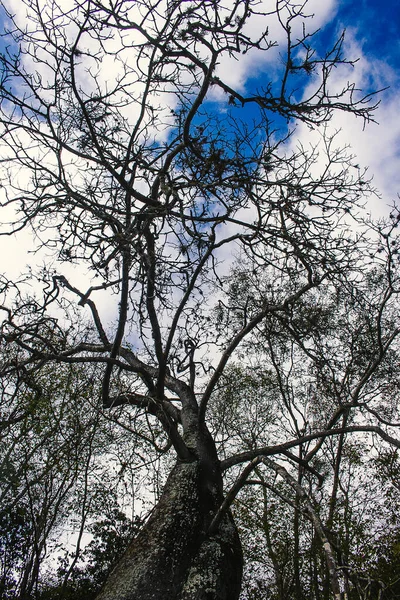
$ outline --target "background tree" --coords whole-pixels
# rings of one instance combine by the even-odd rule
[[[281,477],[296,506],[303,504],[323,545],[332,593],[339,598],[338,559],[305,488],[303,471],[318,478],[317,462],[328,437],[369,430],[398,448],[391,414],[383,419],[377,407],[384,398],[381,392],[399,331],[394,319],[398,290],[398,214],[394,208],[390,222],[367,226],[360,216],[363,196],[369,187],[363,174],[325,128],[335,110],[347,111],[368,121],[375,105],[351,84],[336,90],[330,74],[334,68],[353,63],[343,56],[343,36],[325,53],[319,53],[306,27],[306,6],[279,0],[273,9],[258,2],[124,2],[110,4],[95,0],[72,3],[67,11],[55,2],[22,1],[28,16],[23,24],[10,13],[9,43],[2,55],[1,106],[4,206],[11,219],[6,234],[30,228],[46,257],[46,268],[27,282],[36,289],[4,279],[2,341],[7,351],[1,373],[17,380],[37,377],[46,369],[79,363],[95,367],[102,386],[100,410],[119,411],[121,427],[129,428],[133,440],[144,440],[170,471],[158,505],[109,578],[98,598],[238,598],[241,584],[242,550],[230,505],[256,467],[269,477]],[[242,429],[221,445],[219,430],[211,429],[216,401],[229,362],[243,357],[247,347],[259,344],[260,335],[267,342],[264,379],[273,379],[285,418],[266,431]],[[224,73],[223,62],[242,55],[275,59],[281,54],[272,78],[253,90],[233,89]],[[290,146],[288,125],[297,121],[322,129],[318,146]],[[375,286],[366,323],[356,309],[359,295],[366,302],[365,287]],[[240,257],[242,276],[231,285],[226,276],[233,253]],[[375,258],[377,275],[365,262],[366,248]],[[339,322],[325,322],[328,310],[337,310]],[[88,325],[77,327],[76,311],[81,310]],[[355,324],[345,315],[354,302]],[[261,418],[267,419],[268,411],[260,405]],[[254,36],[250,24],[262,25]],[[84,284],[76,266],[85,272]],[[296,512],[295,535],[300,526]],[[295,566],[297,580],[302,566]]]
[[[282,455],[286,472],[277,472],[274,464],[259,464],[238,498],[237,519],[243,532],[252,579],[246,579],[246,598],[330,598],[329,577],[323,545],[325,536],[334,551],[342,584],[349,598],[392,597],[391,582],[384,568],[380,573],[376,566],[383,532],[393,531],[388,537],[396,536],[397,527],[396,488],[396,451],[388,457],[379,439],[359,435],[355,438],[344,431],[317,448],[307,434],[323,428],[334,419],[348,427],[356,416],[344,398],[356,400],[367,418],[369,413],[385,422],[398,423],[398,376],[394,367],[398,360],[394,346],[376,369],[373,380],[366,381],[365,372],[373,364],[369,350],[375,347],[376,323],[383,317],[396,328],[396,316],[386,304],[388,292],[382,291],[380,300],[375,286],[381,275],[375,269],[367,276],[365,289],[357,287],[356,301],[353,288],[346,301],[347,292],[341,287],[331,294],[327,288],[308,305],[299,306],[296,315],[296,335],[285,334],[280,318],[273,328],[263,328],[245,351],[253,371],[237,366],[227,369],[216,403],[215,427],[221,437],[221,454],[226,440],[249,448],[248,459],[256,457],[252,450],[264,442],[267,454],[275,452],[284,430],[289,428],[292,438],[298,436],[299,442],[295,455]],[[239,273],[238,277],[243,286],[232,285],[234,306],[239,306],[242,292],[252,293],[250,277]],[[398,570],[394,559],[393,580],[397,580]],[[266,373],[266,365],[273,364],[274,370]],[[323,367],[331,371],[331,376],[324,376]],[[302,489],[311,501],[310,507]]]
[[[40,589],[37,597],[41,600],[54,600],[60,598],[77,600],[81,598],[88,600],[95,598],[110,572],[136,533],[140,524],[139,519],[130,520],[125,514],[117,508],[118,502],[117,498],[112,505],[112,492],[107,497],[106,514],[104,518],[91,522],[87,528],[88,533],[92,535],[92,539],[80,554],[80,562],[78,566],[76,561],[72,561],[72,569],[68,554],[61,560],[56,572],[48,574],[48,579],[42,578]],[[75,558],[76,551],[72,557]]]
[[[138,517],[129,520],[119,506],[130,514],[135,510],[139,515],[145,510],[132,483],[131,469],[136,470],[139,485],[142,449],[149,456],[149,452],[131,444],[130,435],[124,436],[121,427],[105,419],[97,405],[92,403],[91,396],[99,393],[90,371],[73,365],[60,365],[56,374],[44,368],[32,379],[25,373],[18,381],[12,376],[3,375],[1,437],[1,532],[2,598],[26,598],[41,597],[47,559],[53,554],[59,556],[67,568],[58,572],[57,595],[61,598],[69,580],[77,571],[76,566],[87,533],[99,538],[97,522],[104,523],[104,544],[112,545],[116,548],[90,569],[85,584],[97,588],[102,576],[115,559],[115,551],[123,545],[129,530],[132,536]],[[90,547],[96,560],[99,554],[94,540]],[[114,535],[108,524],[113,517],[115,521]],[[136,495],[136,507],[132,506],[132,495]],[[125,467],[130,460],[130,468]],[[65,535],[66,530],[73,534]]]

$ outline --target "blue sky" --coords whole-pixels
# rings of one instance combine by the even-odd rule
[[[396,0],[383,0],[379,2],[375,0],[359,0],[355,2],[351,0],[321,0],[321,5],[325,2],[331,5],[333,18],[326,21],[323,27],[323,39],[326,41],[332,38],[342,27],[354,29],[363,51],[384,61],[395,69],[400,69],[400,3]],[[18,10],[18,3],[23,11],[23,4],[21,0],[14,0],[10,3],[6,0],[5,5],[12,6],[13,10]],[[0,5],[1,26],[2,30],[5,22],[4,10]],[[0,48],[4,45],[0,37]]]
[[[325,26],[324,30],[328,36],[339,27],[353,30],[364,53],[383,61],[395,69],[400,69],[400,3],[395,0],[383,0],[379,2],[375,0],[359,0],[355,2],[350,0],[340,0],[336,3],[337,9],[336,18]]]
[[[341,0],[338,4],[338,18],[345,24],[357,29],[357,37],[362,43],[363,50],[376,56],[385,61],[396,69],[400,69],[400,5],[398,1],[394,0],[383,0],[379,2],[376,0],[360,0],[353,2],[346,0]]]

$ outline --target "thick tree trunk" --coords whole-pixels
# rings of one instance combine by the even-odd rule
[[[208,461],[197,460],[193,462],[178,462],[168,478],[162,497],[145,526],[133,541],[120,562],[111,574],[97,600],[237,600],[240,592],[243,560],[240,541],[231,514],[225,515],[217,531],[210,536],[207,529],[222,499],[220,476]]]

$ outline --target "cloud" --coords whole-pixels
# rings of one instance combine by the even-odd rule
[[[364,34],[361,23],[359,31],[353,28],[347,30],[345,39],[344,52],[346,57],[359,59],[354,66],[340,66],[332,72],[329,89],[340,91],[350,82],[354,82],[359,91],[359,98],[365,93],[389,88],[371,98],[371,103],[380,102],[373,116],[375,122],[365,123],[360,119],[349,113],[339,111],[335,112],[329,125],[328,132],[339,132],[336,136],[337,146],[349,146],[349,153],[354,155],[361,168],[368,168],[368,176],[373,178],[373,184],[380,197],[372,196],[369,200],[369,208],[376,217],[388,215],[388,207],[397,197],[400,192],[400,171],[398,167],[400,160],[400,121],[398,117],[398,99],[400,92],[400,79],[390,66],[375,56],[364,52],[361,38]],[[306,144],[315,142],[317,135],[301,124],[297,129],[296,138]],[[304,97],[310,91],[305,89]]]
[[[268,30],[268,34],[263,46],[270,42],[271,47],[264,51],[254,49],[244,54],[236,53],[224,55],[218,65],[217,75],[221,77],[227,85],[239,92],[245,93],[250,80],[258,79],[257,84],[261,87],[281,76],[285,62],[287,46],[287,34],[284,27],[290,14],[285,1],[278,2],[281,10],[278,19],[274,4],[271,11],[271,0],[262,0],[254,8],[259,14],[249,19],[244,28],[244,33],[254,40],[258,39]],[[317,0],[309,0],[303,11],[306,18],[296,18],[290,21],[292,39],[295,40],[303,36],[303,25],[305,25],[308,33],[313,33],[335,16],[337,8],[337,0],[327,0],[322,3]],[[215,90],[213,100],[223,99],[223,95],[220,90]]]

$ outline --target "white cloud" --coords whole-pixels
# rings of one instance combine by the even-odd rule
[[[378,59],[365,54],[358,39],[364,32],[357,32],[354,28],[346,31],[344,54],[351,59],[359,58],[354,67],[340,66],[332,72],[330,89],[339,91],[345,87],[348,82],[354,82],[360,90],[359,96],[363,96],[362,90],[376,91],[388,86],[391,86],[379,94],[371,98],[371,104],[381,101],[373,116],[377,122],[364,123],[362,119],[346,112],[336,111],[333,116],[328,129],[332,132],[339,131],[336,137],[337,144],[341,146],[349,145],[349,152],[355,156],[355,161],[363,168],[368,168],[368,176],[373,178],[373,185],[381,197],[371,196],[368,206],[374,216],[387,215],[389,206],[400,192],[400,171],[398,167],[400,160],[400,121],[398,117],[398,98],[400,91],[400,80],[390,67]],[[305,143],[313,143],[317,135],[301,124],[297,129],[297,137]]]
[[[281,9],[280,22],[275,11],[275,4],[271,7],[271,0],[263,0],[255,7],[260,13],[274,11],[268,16],[254,16],[245,24],[244,31],[251,39],[258,39],[268,29],[267,41],[276,45],[263,52],[257,49],[252,50],[244,55],[236,54],[232,56],[224,55],[219,64],[216,74],[221,77],[227,85],[240,92],[245,92],[247,82],[251,78],[260,78],[260,86],[267,85],[270,80],[282,73],[286,53],[287,35],[282,23],[285,24],[289,14],[285,6],[286,2],[279,2]],[[303,24],[305,24],[308,33],[312,33],[320,28],[335,16],[337,7],[337,0],[327,0],[322,3],[317,0],[309,0],[303,11],[308,18],[295,18],[290,22],[292,39],[295,40],[303,35]],[[213,99],[222,99],[221,93],[217,89]]]

